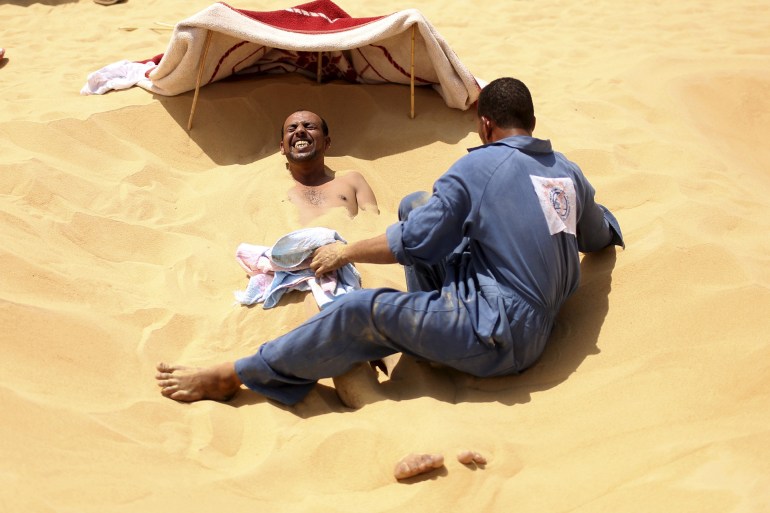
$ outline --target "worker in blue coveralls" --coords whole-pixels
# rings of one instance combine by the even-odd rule
[[[577,165],[552,149],[550,141],[532,137],[536,119],[531,95],[525,84],[514,78],[500,78],[483,87],[478,100],[478,132],[483,145],[469,151],[435,182],[432,194],[415,193],[402,200],[398,221],[378,237],[346,244],[334,243],[315,250],[311,267],[320,276],[350,263],[399,264],[405,265],[408,293],[386,288],[357,290],[344,295],[294,330],[260,346],[254,355],[202,369],[159,363],[156,378],[163,395],[179,401],[227,400],[244,386],[282,404],[292,405],[304,399],[319,379],[343,375],[355,366],[401,353],[481,377],[512,375],[527,369],[541,356],[560,308],[579,285],[579,252],[597,251],[612,245],[625,246],[618,222],[608,209],[594,201],[594,190]]]

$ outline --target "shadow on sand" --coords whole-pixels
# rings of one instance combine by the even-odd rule
[[[474,112],[448,108],[437,92],[428,87],[417,88],[415,94],[415,119],[409,117],[410,102],[409,87],[389,84],[377,85],[360,85],[343,82],[318,83],[299,75],[234,77],[201,88],[189,136],[217,165],[247,164],[278,152],[282,122],[295,110],[311,110],[325,118],[329,126],[333,143],[327,156],[348,156],[368,161],[422,147],[438,141],[452,145],[475,131]],[[189,92],[173,97],[154,95],[176,123],[186,130],[190,116],[194,93]],[[399,130],[386,130],[397,125]]]

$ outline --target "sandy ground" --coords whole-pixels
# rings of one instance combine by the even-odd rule
[[[769,218],[770,49],[764,1],[466,2],[373,0],[340,5],[354,16],[374,16],[414,7],[420,9],[477,77],[517,76],[531,87],[539,120],[536,133],[579,164],[597,189],[597,199],[618,214],[628,248],[584,260],[582,286],[564,308],[542,361],[522,376],[482,381],[403,358],[382,385],[386,398],[354,411],[343,406],[327,380],[296,408],[282,408],[246,390],[229,403],[179,404],[160,396],[152,375],[158,359],[205,365],[250,354],[262,343],[303,321],[307,311],[301,292],[288,297],[274,310],[234,305],[233,293],[247,284],[233,253],[240,242],[266,245],[300,225],[295,207],[285,197],[291,184],[278,151],[278,125],[293,108],[305,107],[326,116],[333,132],[330,168],[364,173],[379,199],[381,215],[363,214],[352,220],[334,211],[317,220],[353,240],[381,232],[392,222],[401,196],[430,185],[451,163],[477,142],[472,113],[447,108],[435,91],[417,89],[417,118],[408,120],[408,87],[313,83],[301,77],[269,77],[210,85],[202,93],[192,133],[185,130],[193,94],[159,98],[139,88],[98,96],[79,96],[88,73],[119,59],[146,59],[164,51],[171,33],[157,22],[174,24],[210,4],[205,1],[133,0],[105,7],[89,1],[5,1],[0,6],[1,46],[8,50],[0,65],[0,405],[0,512],[321,511],[714,512],[766,512],[770,506],[770,259]],[[444,453],[446,466],[423,477],[397,483],[392,474],[395,462],[409,452]],[[366,286],[405,287],[400,267],[359,265]],[[465,467],[454,458],[463,449],[479,450],[489,461],[484,468]],[[234,6],[265,11],[291,6],[272,0]]]

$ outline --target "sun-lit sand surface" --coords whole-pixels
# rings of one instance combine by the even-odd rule
[[[193,93],[161,98],[138,88],[97,96],[79,96],[88,73],[119,59],[146,59],[163,52],[171,34],[159,22],[172,24],[209,5],[208,1],[131,0],[106,7],[90,1],[14,0],[0,4],[0,45],[7,51],[0,63],[0,406],[0,512],[74,512],[263,511],[282,512],[500,511],[533,512],[766,512],[770,506],[770,199],[770,54],[766,3],[757,1],[595,2],[338,2],[352,16],[374,16],[419,7],[473,73],[485,80],[507,75],[522,79],[534,92],[538,135],[578,163],[597,189],[597,199],[618,214],[628,248],[584,259],[582,287],[565,307],[541,362],[522,376],[482,381],[402,357],[371,402],[356,410],[346,408],[326,379],[298,407],[283,408],[244,390],[229,403],[180,404],[161,396],[153,378],[158,360],[205,366],[251,353],[263,342],[299,324],[308,314],[302,294],[290,295],[273,310],[236,306],[232,292],[247,285],[233,252],[240,242],[267,245],[302,224],[286,195],[291,183],[278,150],[278,127],[288,113],[301,106],[326,116],[334,143],[327,164],[338,173],[355,168],[366,177],[378,197],[381,215],[331,212],[316,221],[353,240],[381,232],[395,219],[398,202],[406,193],[427,188],[467,148],[478,144],[472,113],[449,109],[433,90],[416,90],[417,118],[408,120],[408,87],[319,84],[298,76],[278,76],[215,84],[202,89],[192,133],[185,131]],[[394,464],[409,453],[445,455],[444,467],[401,483],[393,478]],[[361,266],[365,286],[405,287],[399,266]],[[461,464],[454,455],[469,448],[485,456],[484,467]],[[232,5],[251,10],[273,10],[293,5],[273,0]]]

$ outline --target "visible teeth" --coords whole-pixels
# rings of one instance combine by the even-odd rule
[[[307,141],[301,140],[303,141],[297,141],[294,146],[297,149],[301,149],[306,147],[309,146],[309,142]]]

